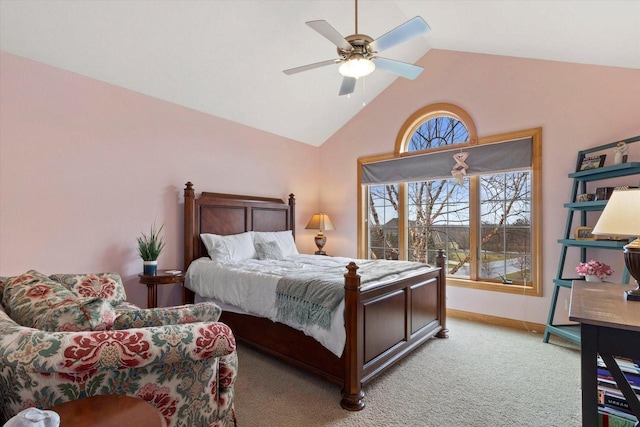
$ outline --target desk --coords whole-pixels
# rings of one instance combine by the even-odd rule
[[[626,300],[623,291],[634,288],[628,285],[580,281],[573,281],[572,286],[569,319],[581,323],[581,372],[582,394],[582,415],[583,427],[597,427],[598,392],[597,387],[597,355],[600,355],[625,397],[636,417],[640,420],[640,403],[613,357],[615,356],[640,359],[640,302]]]
[[[139,274],[139,283],[147,285],[148,297],[148,308],[157,308],[157,285],[163,285],[179,283],[183,283],[185,279],[185,276],[183,272],[173,273],[179,270],[161,270],[155,275],[149,275]]]
[[[166,423],[160,412],[148,402],[138,398],[122,395],[99,395],[71,401],[49,408],[59,414],[61,419],[60,427],[125,427],[129,426],[142,427],[166,427]]]

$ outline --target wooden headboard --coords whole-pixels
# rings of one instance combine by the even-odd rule
[[[295,199],[293,194],[289,195],[288,204],[280,199],[204,192],[196,199],[192,182],[186,182],[184,192],[184,270],[188,268],[192,261],[200,257],[208,256],[206,249],[200,239],[200,234],[207,233],[222,235],[236,234],[248,231],[275,231],[292,230],[295,239]],[[183,302],[193,302],[193,293],[184,287]]]

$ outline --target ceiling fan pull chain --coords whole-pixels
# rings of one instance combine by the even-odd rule
[[[362,94],[362,100],[363,98],[362,106],[365,107],[366,105],[366,78],[363,78],[362,81],[362,89],[363,87]]]

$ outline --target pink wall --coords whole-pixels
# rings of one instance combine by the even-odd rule
[[[569,196],[571,182],[566,176],[574,169],[578,150],[622,139],[640,134],[640,70],[594,66],[437,50],[431,50],[418,63],[426,69],[416,81],[398,79],[321,147],[322,163],[326,170],[320,201],[323,210],[331,216],[338,231],[330,239],[330,251],[336,255],[355,256],[357,231],[356,158],[392,152],[399,129],[408,117],[423,106],[440,102],[448,102],[459,106],[468,112],[474,121],[480,137],[536,127],[543,127],[543,260],[544,294],[542,298],[452,287],[448,288],[448,306],[455,309],[545,324],[560,248],[556,241],[563,233],[566,214],[563,204]],[[640,161],[640,142],[631,146],[630,157],[632,161]],[[616,269],[622,270],[622,257],[620,253],[613,261],[618,263]],[[612,256],[610,251],[602,257]]]
[[[640,70],[635,70],[432,50],[418,62],[426,69],[416,81],[398,80],[318,149],[41,64],[0,52],[0,275],[18,274],[32,267],[45,273],[117,270],[123,275],[130,301],[145,306],[145,289],[136,283],[141,264],[135,252],[135,238],[154,221],[165,224],[168,247],[160,259],[161,267],[182,267],[182,188],[188,179],[200,190],[260,195],[285,198],[291,191],[297,195],[298,248],[305,253],[313,252],[312,232],[304,230],[307,220],[318,208],[331,215],[337,230],[328,233],[327,251],[334,255],[356,256],[356,159],[392,151],[397,132],[407,117],[423,106],[438,102],[449,102],[464,108],[473,118],[480,137],[539,126],[543,127],[543,246],[544,296],[540,298],[449,287],[447,304],[455,309],[540,323],[545,322],[559,250],[556,240],[562,233],[566,213],[562,206],[571,189],[567,174],[573,170],[577,150],[640,134]],[[179,303],[179,289],[167,288],[160,292],[160,305]],[[640,147],[631,146],[631,160],[640,161]],[[318,188],[318,157],[322,166],[322,189]]]
[[[297,198],[299,250],[307,252],[313,251],[313,232],[303,230],[307,220],[317,209],[318,194],[316,157],[319,149],[58,69],[4,53],[0,53],[0,275],[12,275],[35,269],[47,274],[66,272],[116,271],[123,276],[129,300],[146,307],[146,288],[136,282],[142,264],[137,255],[135,238],[155,221],[164,224],[167,248],[158,261],[161,268],[182,268],[182,192],[185,182],[193,181],[197,193],[202,190],[285,198],[292,192]],[[159,305],[180,303],[180,290],[174,286],[160,290]]]

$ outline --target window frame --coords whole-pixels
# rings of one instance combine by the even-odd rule
[[[467,279],[447,275],[447,285],[507,293],[522,294],[530,296],[542,296],[542,239],[541,206],[542,184],[541,174],[542,164],[541,149],[542,128],[536,128],[504,133],[481,138],[477,137],[475,125],[468,114],[459,107],[452,104],[439,103],[427,106],[417,111],[408,118],[398,132],[393,153],[368,157],[359,158],[357,164],[358,233],[357,250],[358,258],[368,258],[368,196],[367,185],[362,185],[362,168],[365,164],[407,156],[420,155],[448,150],[457,150],[465,147],[503,142],[525,138],[531,138],[532,144],[531,184],[532,188],[531,201],[531,287],[518,284],[507,284],[478,280],[476,274],[476,268],[473,268],[471,277]],[[412,135],[423,123],[434,118],[443,116],[453,118],[461,122],[468,129],[469,141],[463,143],[410,152],[406,151]],[[399,259],[407,259],[408,252],[407,195],[408,183],[397,183],[399,200],[398,215],[398,231]],[[480,230],[480,204],[478,188],[481,176],[470,176],[470,209],[473,213],[473,225],[470,229],[470,241],[478,243],[473,247],[478,247]],[[474,251],[470,263],[477,266],[477,251]]]

